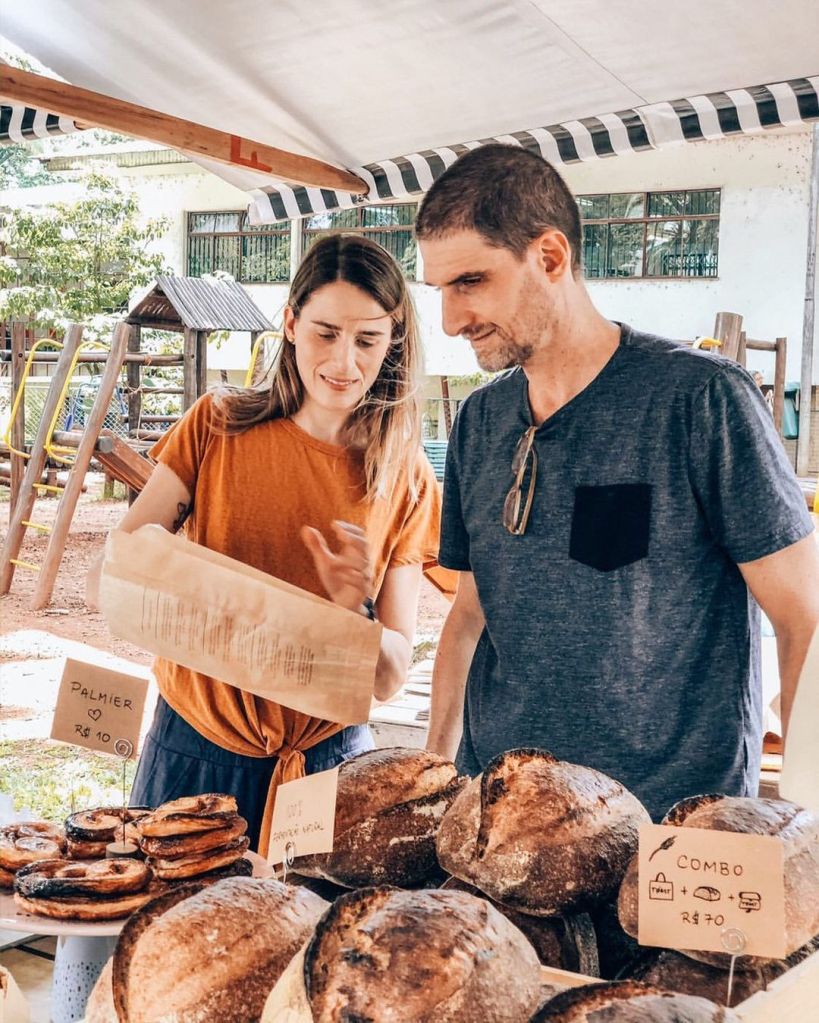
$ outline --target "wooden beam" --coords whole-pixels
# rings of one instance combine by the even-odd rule
[[[19,496],[13,507],[4,547],[0,553],[0,594],[9,593],[15,570],[13,559],[17,559],[26,531],[25,521],[30,520],[37,495],[35,485],[39,481],[46,466],[46,456],[45,445],[48,438],[52,419],[62,400],[62,388],[71,371],[73,356],[82,340],[83,326],[71,325],[67,331],[57,367],[49,385],[36,434],[27,463]]]
[[[197,347],[197,331],[186,327],[183,333],[183,392],[182,406],[183,412],[188,410],[195,402],[198,396]]]
[[[62,82],[6,65],[0,65],[0,96],[81,122],[86,127],[96,127],[148,140],[179,151],[234,166],[250,169],[290,183],[360,194],[368,192],[366,183],[351,172],[316,159],[291,153],[264,144]]]
[[[14,321],[11,325],[11,403],[15,401],[18,392],[24,383],[24,373],[26,360],[25,323]],[[15,505],[20,493],[25,470],[25,459],[21,456],[10,452],[10,489],[9,512],[11,522]],[[25,450],[25,391],[23,393],[15,420],[11,427],[10,437],[11,447],[19,451]]]
[[[110,352],[91,411],[87,417],[81,440],[56,512],[44,558],[36,583],[30,606],[32,610],[42,610],[50,600],[61,561],[74,512],[89,465],[122,368],[130,327],[120,322],[115,326]]]

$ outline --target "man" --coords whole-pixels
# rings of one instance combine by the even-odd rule
[[[415,223],[427,282],[442,292],[444,331],[469,338],[481,366],[488,371],[510,370],[470,396],[461,406],[448,447],[440,563],[461,573],[458,593],[442,633],[434,674],[429,748],[456,759],[461,770],[475,775],[495,754],[512,747],[535,746],[616,777],[639,796],[656,819],[681,797],[706,792],[756,794],[761,752],[758,601],[776,627],[785,725],[810,637],[819,622],[819,551],[810,517],[762,397],[745,370],[729,360],[610,322],[593,307],[580,268],[581,229],[576,203],[558,173],[540,157],[516,147],[490,144],[465,154],[432,186]]]

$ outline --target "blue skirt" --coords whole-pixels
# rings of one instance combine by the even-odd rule
[[[159,696],[153,722],[144,743],[130,797],[131,805],[156,806],[179,797],[213,793],[231,794],[237,798],[239,814],[247,819],[250,848],[256,850],[269,784],[277,762],[277,757],[251,757],[230,752],[205,739]],[[329,770],[351,757],[374,748],[374,742],[368,725],[354,725],[346,728],[304,752],[307,775]]]

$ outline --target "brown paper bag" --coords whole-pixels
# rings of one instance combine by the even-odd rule
[[[365,722],[369,716],[382,627],[364,617],[152,524],[129,533],[114,530],[108,538],[100,585],[100,607],[113,634],[155,654],[301,712],[344,725]]]

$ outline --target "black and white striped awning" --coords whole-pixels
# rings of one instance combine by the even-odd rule
[[[19,144],[58,135],[70,134],[79,130],[73,120],[41,110],[21,105],[2,103],[0,107],[0,144]]]
[[[370,184],[368,195],[360,196],[329,190],[283,185],[255,190],[249,210],[249,222],[257,224],[288,220],[360,205],[423,195],[439,175],[465,151],[493,142],[516,144],[539,153],[554,164],[568,164],[662,148],[683,143],[717,139],[738,134],[755,134],[773,128],[796,125],[819,120],[819,75],[664,102],[544,127],[535,128],[414,153],[350,169]]]

